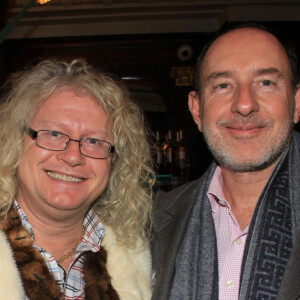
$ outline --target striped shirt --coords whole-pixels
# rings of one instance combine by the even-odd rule
[[[84,291],[85,283],[83,277],[83,253],[87,251],[98,252],[100,249],[101,242],[105,232],[104,227],[97,215],[90,209],[84,220],[84,224],[85,232],[84,237],[77,247],[68,271],[59,265],[52,254],[34,244],[33,246],[37,248],[44,259],[50,271],[53,275],[64,295],[64,300],[84,300]],[[34,233],[32,227],[27,220],[27,216],[15,199],[14,206],[18,211],[24,228],[30,232],[34,241]]]
[[[218,253],[219,279],[219,300],[237,300],[239,292],[241,267],[246,240],[248,232],[248,225],[242,232],[229,204],[225,199],[223,191],[223,180],[220,166],[217,168],[212,179],[207,193],[211,203],[214,222],[216,230]]]

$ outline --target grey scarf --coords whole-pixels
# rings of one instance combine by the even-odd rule
[[[285,270],[296,235],[299,230],[300,193],[299,189],[300,173],[295,166],[300,166],[300,135],[295,133],[290,149],[281,160],[274,171],[259,200],[250,225],[244,256],[241,275],[240,300],[257,299],[275,299]],[[208,175],[203,187],[198,194],[198,199],[195,203],[176,262],[176,270],[170,295],[171,300],[218,299],[218,270],[216,238],[210,203],[206,193],[212,175]]]

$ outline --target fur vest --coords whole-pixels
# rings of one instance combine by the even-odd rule
[[[107,254],[106,268],[111,278],[111,283],[113,287],[117,292],[121,300],[149,300],[151,297],[151,259],[149,250],[141,247],[141,241],[138,242],[137,250],[128,249],[118,242],[113,231],[109,226],[105,225],[106,233],[102,245],[105,247]],[[16,265],[10,245],[4,232],[0,231],[0,259],[3,272],[0,272],[0,299],[13,300],[23,300],[25,296],[22,279]],[[88,262],[90,266],[95,265],[90,257]],[[106,255],[104,250],[104,256]],[[106,260],[105,256],[104,261]]]

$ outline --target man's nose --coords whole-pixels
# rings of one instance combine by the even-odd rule
[[[234,97],[234,99],[232,105],[232,111],[233,113],[237,113],[243,116],[247,116],[254,112],[260,111],[259,110],[259,103],[256,98],[254,92],[249,85],[244,85],[239,87]]]
[[[80,142],[79,140],[71,139],[70,140],[68,143],[66,148],[62,151],[58,152],[58,158],[61,159],[71,166],[81,165],[83,163],[84,159],[82,153],[81,155],[80,146]]]

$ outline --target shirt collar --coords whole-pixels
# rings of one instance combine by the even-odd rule
[[[101,242],[105,234],[105,229],[101,221],[98,216],[93,209],[90,209],[84,219],[84,224],[85,232],[84,237],[79,246],[81,252],[87,251],[98,252],[100,249]],[[32,227],[28,221],[28,218],[26,214],[18,203],[16,199],[14,199],[13,206],[18,212],[21,219],[22,225],[31,235],[34,241],[34,232]]]
[[[213,213],[214,211],[215,213],[218,206],[226,207],[231,210],[229,203],[225,200],[225,197],[223,191],[223,184],[224,184],[223,180],[222,171],[221,169],[218,165],[214,173],[207,192],[207,195],[210,201]]]
[[[90,209],[86,216],[84,220],[85,232],[85,234],[82,243],[90,249],[85,249],[95,252],[99,251],[100,249],[101,242],[105,234],[105,229],[97,214],[95,213],[93,209]]]

